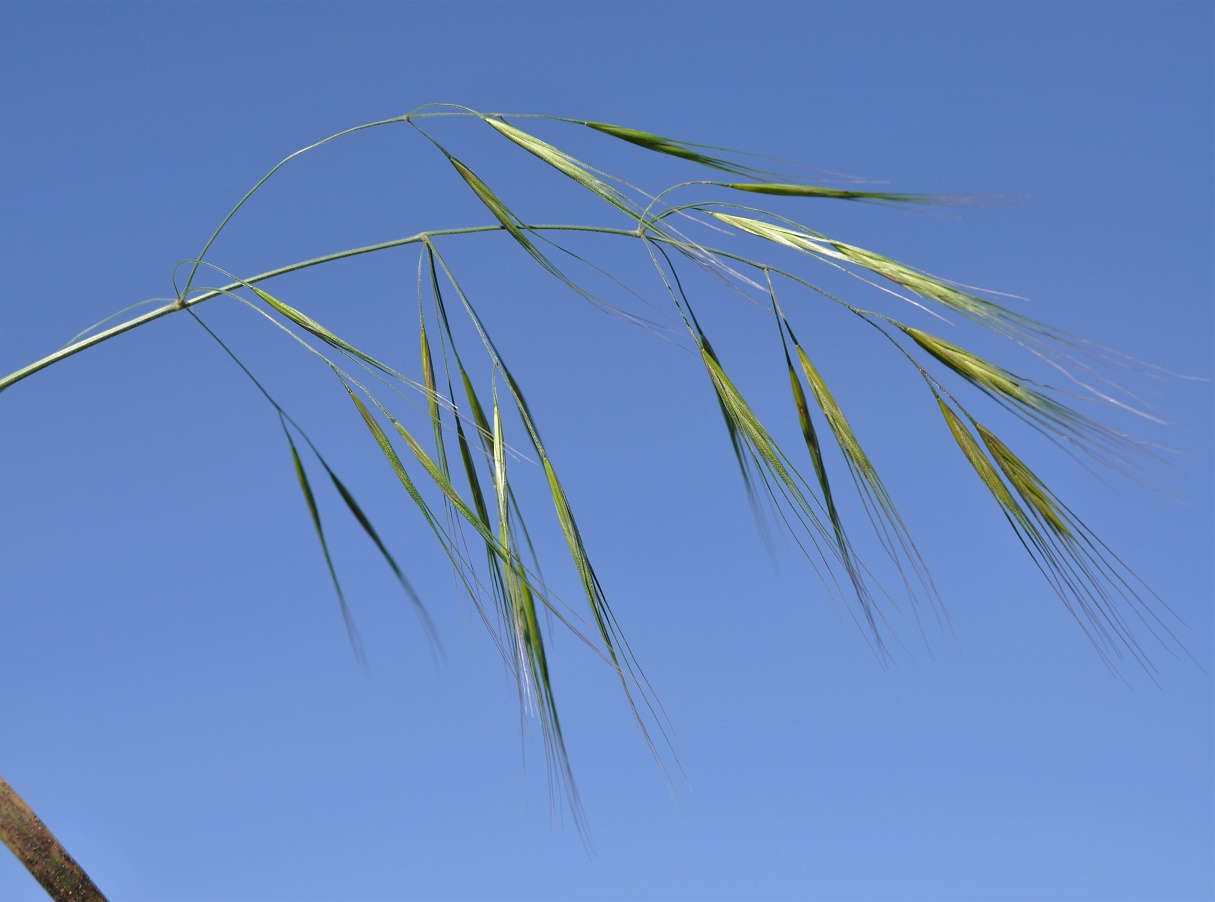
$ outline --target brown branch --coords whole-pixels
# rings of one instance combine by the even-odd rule
[[[28,805],[4,779],[0,777],[0,837],[55,902],[106,902],[105,898],[93,882]]]

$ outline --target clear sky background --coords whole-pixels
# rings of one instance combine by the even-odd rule
[[[1125,377],[1168,426],[1090,406],[1084,409],[1169,450],[1136,482],[1087,471],[969,393],[963,395],[1188,625],[1177,633],[1198,663],[1151,645],[1158,685],[1130,664],[1113,677],[1031,563],[947,434],[929,396],[874,338],[807,294],[787,302],[916,536],[954,622],[954,632],[931,626],[882,667],[787,538],[766,545],[752,517],[709,384],[685,337],[674,342],[592,310],[498,234],[445,245],[526,387],[616,613],[671,720],[682,768],[668,792],[608,668],[574,641],[554,640],[554,681],[594,846],[590,854],[569,819],[552,816],[538,731],[520,726],[514,686],[434,543],[325,370],[232,301],[199,308],[304,423],[375,519],[428,605],[444,651],[437,657],[387,569],[318,478],[319,501],[371,665],[354,661],[276,416],[189,318],[172,316],[58,365],[0,395],[0,768],[114,900],[221,899],[1211,899],[1212,873],[1212,365],[1212,6],[1207,3],[589,4],[0,4],[1,371],[9,372],[59,347],[81,329],[143,298],[171,295],[172,265],[195,254],[234,202],[283,155],[341,129],[434,102],[606,121],[792,159],[901,190],[979,193],[1001,201],[934,214],[812,200],[778,207],[812,227],[958,280],[1018,295],[1031,315],[1195,379]],[[334,144],[284,171],[224,235],[210,259],[242,276],[338,249],[491,219],[440,156],[409,127],[392,127]],[[414,249],[277,281],[272,290],[411,374],[418,374]],[[709,337],[792,453],[799,442],[770,317],[693,278]],[[530,220],[561,221],[587,214],[576,188],[474,121],[443,121],[434,130]],[[553,123],[541,135],[652,190],[710,174]],[[661,305],[662,292],[634,247],[610,238],[577,245]],[[556,532],[537,535],[561,597],[579,599]],[[15,859],[0,855],[0,900],[41,898]],[[858,300],[932,329],[940,325],[859,284],[836,280]],[[1019,367],[1027,360],[970,328],[945,333]],[[548,500],[534,493],[535,523],[546,522]],[[861,554],[877,552],[854,519]]]

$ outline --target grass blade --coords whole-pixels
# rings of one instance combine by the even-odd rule
[[[715,211],[706,211],[717,219],[750,234],[819,258],[859,266],[922,297],[932,300],[1007,337],[1043,337],[1050,334],[1047,327],[991,301],[961,289],[949,283],[887,257],[810,231],[791,228],[743,216]]]
[[[376,419],[354,393],[349,384],[343,378],[342,382],[364,423],[394,472],[418,508],[443,548],[470,597],[476,600],[479,596],[474,586],[475,578],[470,578],[469,567],[449,539],[438,519],[405,468],[390,440]],[[486,524],[482,523],[469,513],[470,520],[488,544],[496,544]],[[463,514],[468,508],[457,507]]]
[[[972,467],[1007,515],[1017,517],[1018,506],[997,472],[970,431],[958,416],[939,396],[938,405],[956,442]]]
[[[637,218],[637,211],[623,194],[594,175],[586,165],[550,144],[498,118],[484,117],[484,121],[504,136],[600,197],[632,218]]]
[[[721,151],[726,149],[675,140],[632,128],[592,121],[564,120],[573,123],[579,124],[651,151],[690,161],[713,169],[730,173],[737,176],[763,176],[769,173],[722,158],[701,153],[697,148],[717,150]]]
[[[433,363],[424,318],[422,318],[420,324],[421,361],[423,372],[423,382],[426,392],[435,441],[436,455],[444,472],[448,472],[448,467],[443,434],[443,426]]]
[[[890,557],[902,571],[900,553],[917,577],[938,611],[944,612],[929,574],[916,547],[875,467],[861,445],[833,394],[794,335],[786,321],[784,325],[793,345],[801,370],[843,456],[875,531]],[[910,584],[905,581],[908,592],[914,603],[916,595]]]
[[[366,659],[361,640],[340,584],[332,559],[324,533],[319,512],[311,486],[294,442],[284,423],[284,431],[289,444],[297,477],[312,519],[339,602],[342,616],[352,648],[360,664],[366,666]]]
[[[727,430],[732,449],[738,464],[750,505],[757,522],[764,529],[763,512],[758,493],[756,492],[751,472],[748,464],[750,460],[744,440],[721,395],[715,392],[721,414]],[[715,353],[707,338],[701,332],[700,339],[705,353],[720,365]]]
[[[806,398],[796,371],[785,348],[785,360],[803,437],[812,461],[827,513],[832,525],[841,553],[846,559],[850,558],[849,544],[832,494],[830,483],[816,432],[814,428]]]
[[[601,584],[592,564],[565,490],[540,438],[539,432],[520,387],[492,347],[466,297],[465,302],[470,314],[477,322],[508,387],[532,444],[544,470],[560,527],[609,662],[616,671],[636,722],[656,761],[665,773],[665,767],[634,696],[634,686],[658,729],[666,736],[662,715],[656,701],[652,698],[648,682],[636,661],[609,605]]]
[[[804,483],[716,359],[702,344],[701,355],[722,405],[761,468],[773,476],[772,484],[765,480],[765,485],[776,484],[791,507],[796,518],[807,528],[807,532],[830,572],[832,557],[842,565],[851,584],[876,652],[884,654],[884,643],[875,602],[863,578],[861,568],[837,518],[832,520],[833,528],[829,533],[801,490]],[[828,558],[821,543],[832,549],[832,555]]]
[[[959,202],[947,195],[861,191],[800,184],[766,183],[740,183],[710,182],[711,185],[746,192],[778,196],[806,197],[928,205],[938,205]]]
[[[506,230],[545,270],[565,284],[578,294],[595,304],[605,306],[602,301],[573,281],[543,253],[527,235],[524,224],[472,170],[444,149],[439,147],[453,166],[477,196]]]
[[[434,626],[420,598],[389,551],[371,522],[352,495],[335,473],[326,466],[327,471],[335,487],[351,513],[378,549],[418,611],[432,639],[437,637]]]
[[[492,534],[489,523],[470,508],[438,465],[403,425],[380,407],[443,494],[480,535],[488,551],[500,564],[505,588],[506,612],[521,688],[535,690],[547,747],[558,778],[565,788],[572,812],[581,829],[585,826],[560,729],[535,609],[535,599],[543,596],[529,578],[517,556],[512,554],[513,539],[510,533],[508,519],[500,519],[498,537]],[[433,516],[376,419],[347,385],[347,389],[361,416],[400,479],[425,514],[451,556],[456,559]],[[494,441],[498,448],[495,464],[495,488],[499,501],[499,512],[503,509],[507,492],[504,470],[504,447],[499,434]]]
[[[391,368],[343,340],[334,333],[310,317],[255,286],[248,286],[264,301],[280,313],[326,343],[347,353],[380,371],[393,377],[403,379],[401,375]]]
[[[517,646],[521,654],[520,669],[527,677],[523,683],[533,690],[551,763],[557,768],[549,773],[568,789],[575,817],[582,817],[564,743],[541,629],[538,621],[534,596],[517,552],[510,517],[510,498],[506,462],[506,447],[498,398],[495,391],[493,407],[493,456],[499,527],[499,541],[509,561],[506,574],[507,593],[511,606],[512,624],[517,637]]]

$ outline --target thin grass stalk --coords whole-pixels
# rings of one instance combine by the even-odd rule
[[[0,838],[40,885],[55,902],[106,902],[105,897],[85,871],[66,850],[50,830],[9,783],[0,777]]]

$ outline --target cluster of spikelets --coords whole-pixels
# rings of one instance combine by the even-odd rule
[[[538,117],[578,127],[744,181],[693,181],[650,195],[573,157],[500,116],[459,108],[425,109],[349,131],[393,124],[412,126],[437,148],[492,216],[492,224],[429,232],[318,258],[207,290],[193,287],[209,242],[171,305],[88,337],[0,383],[1,389],[50,362],[153,318],[223,294],[239,298],[288,331],[303,330],[326,349],[299,339],[329,365],[392,471],[423,515],[518,678],[522,703],[540,717],[554,778],[565,785],[576,814],[578,808],[562,737],[541,627],[545,610],[597,647],[618,675],[643,729],[659,711],[608,606],[566,494],[520,387],[439,249],[440,238],[504,231],[548,273],[593,303],[607,304],[570,278],[547,253],[563,230],[620,236],[645,243],[658,278],[700,356],[750,493],[766,493],[830,590],[841,596],[879,654],[893,634],[837,506],[838,474],[829,474],[823,451],[824,436],[835,443],[881,546],[897,566],[915,605],[919,595],[938,605],[927,571],[884,483],[828,385],[797,338],[777,296],[780,282],[816,292],[877,329],[909,362],[939,406],[947,430],[1045,576],[1110,666],[1128,657],[1151,669],[1130,621],[1135,618],[1154,637],[1171,643],[1164,608],[1012,450],[969,412],[930,368],[931,361],[1058,442],[1108,461],[1117,461],[1123,438],[1074,410],[1053,390],[885,313],[860,309],[815,286],[798,272],[739,254],[729,236],[748,236],[859,277],[923,308],[966,317],[1065,371],[1074,341],[981,295],[872,251],[833,239],[772,213],[718,200],[673,204],[666,199],[676,190],[699,186],[721,192],[895,204],[948,202],[950,198],[833,188],[799,183],[747,165],[745,155],[603,123]],[[419,246],[420,380],[410,378],[348,343],[311,317],[258,286],[277,275],[341,258],[410,245]],[[768,306],[779,332],[796,415],[814,475],[804,479],[739,390],[703,331],[679,277],[681,264],[707,269]],[[473,170],[422,128],[430,117],[471,116],[591,193],[625,219],[613,225],[556,226],[525,223]],[[518,441],[538,459],[590,614],[581,618],[556,598],[543,580],[509,476],[503,407],[523,425]],[[364,511],[295,421],[267,394],[282,419],[294,464],[357,655],[362,651],[326,542],[318,506],[293,433],[303,436],[346,505],[421,610],[421,603]],[[432,427],[429,449],[353,372],[420,393]],[[468,317],[491,367],[493,384],[477,389],[458,348],[449,313]],[[405,461],[414,460],[441,494],[446,511],[434,509]],[[485,550],[480,564],[468,555],[467,530]],[[713,245],[686,234],[707,226]],[[274,171],[277,167],[239,203],[220,230]]]

